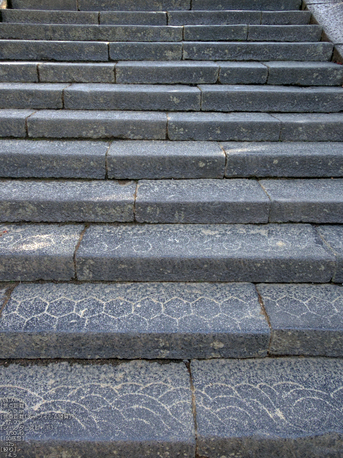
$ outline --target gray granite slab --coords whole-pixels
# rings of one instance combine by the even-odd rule
[[[293,25],[289,26],[281,25],[278,26],[274,25],[250,25],[248,32],[248,40],[257,42],[262,41],[267,42],[271,41],[284,42],[318,42],[321,38],[322,30],[320,26],[316,25]]]
[[[109,143],[105,142],[77,141],[47,141],[25,140],[2,140],[0,143],[0,176],[8,178],[73,178],[104,179],[106,175],[105,159],[106,153],[109,147]]]
[[[184,28],[184,40],[187,41],[242,41],[247,39],[248,31],[248,25],[186,25]]]
[[[309,24],[311,17],[311,12],[302,10],[303,11],[292,11],[261,11],[261,25],[294,25]]]
[[[115,3],[111,0],[79,0],[79,7],[80,11],[86,10],[105,11],[157,11],[180,10],[190,10],[190,0],[150,0],[147,4],[146,0],[137,0],[133,2],[125,0],[117,0]]]
[[[323,26],[324,31],[327,38],[334,43],[343,44],[343,31],[342,27],[343,19],[343,7],[342,2],[315,2],[307,1],[306,3],[309,10],[313,15],[316,21]]]
[[[28,133],[29,137],[37,138],[41,137],[48,138],[91,138],[95,139],[104,138],[145,139],[157,140],[166,138],[166,130],[167,118],[166,114],[156,112],[88,111],[73,111],[69,110],[57,111],[49,111],[42,110],[35,113],[28,121]]]
[[[37,66],[36,63],[32,63],[24,62],[25,63],[17,62],[0,62],[0,80],[3,82],[38,82]]]
[[[168,12],[168,25],[216,25],[239,24],[260,24],[261,18],[261,12],[257,11],[239,11],[240,7],[237,11],[195,11],[172,11]]]
[[[36,365],[22,366],[14,364],[0,368],[0,377],[2,388],[0,400],[5,419],[2,424],[7,420],[7,431],[15,433],[17,447],[29,458],[56,455],[86,456],[91,458],[116,456],[119,458],[145,456],[165,457],[174,456],[193,457],[195,450],[194,428],[188,370],[183,363],[160,364],[136,361],[118,365],[71,365],[65,362],[52,364],[45,366]],[[11,419],[15,407],[15,412],[24,418],[22,429],[18,431],[18,423]]]
[[[336,45],[334,49],[334,58],[335,62],[343,63],[343,45]]]
[[[26,10],[10,9],[2,10],[2,22],[21,23],[65,24],[98,24],[98,12],[60,11]]]
[[[17,109],[18,110],[10,109],[4,109],[0,111],[0,137],[26,137],[26,121],[29,116],[33,114],[33,110]]]
[[[130,283],[73,285],[74,284],[22,284],[16,288],[0,319],[0,358],[122,358],[127,359],[144,358],[183,359],[187,358],[248,357],[266,357],[269,340],[269,326],[262,313],[255,288],[252,284]]]
[[[278,120],[270,115],[265,113],[215,113],[170,113],[168,116],[168,138],[171,140],[202,140],[207,141],[211,140],[220,141],[279,141],[280,124]]]
[[[227,156],[226,177],[316,177],[320,178],[327,177],[343,177],[343,143],[335,142],[320,142],[316,143],[310,142],[276,142],[240,143],[233,142],[222,144]]]
[[[139,181],[136,194],[135,217],[137,222],[162,223],[268,223],[270,203],[269,199],[257,181],[240,179],[226,180],[216,180],[210,179],[196,180],[155,180]]]
[[[335,267],[335,258],[324,245],[314,228],[308,225],[178,225],[112,225],[92,226],[86,231],[76,256],[78,280],[127,281],[214,281],[291,282],[314,282],[323,283],[331,280]]]
[[[64,105],[66,109],[109,110],[174,111],[186,110],[189,111],[200,111],[200,103],[201,93],[198,88],[179,85],[158,85],[96,84],[77,84],[69,86],[64,92]],[[0,86],[0,96],[1,94],[1,84]]]
[[[134,218],[134,198],[137,184],[131,182],[123,184],[113,181],[104,180],[98,181],[38,181],[0,180],[0,221],[5,222],[122,222],[132,222]]]
[[[316,457],[340,457],[342,449],[342,380],[343,360],[318,358],[280,358],[276,359],[237,361],[232,360],[210,361],[193,361],[191,365],[195,394],[197,417],[197,443],[199,456],[205,456],[211,458],[225,456],[244,456],[266,458],[281,456],[285,458]]]
[[[11,7],[14,9],[23,9],[44,10],[77,10],[77,0],[12,0]]]
[[[341,86],[343,82],[343,66],[330,62],[321,63],[319,62],[266,62],[264,63],[268,68],[268,84],[277,85],[321,86]]]
[[[220,69],[219,74],[219,79],[220,83],[225,84],[265,84],[267,80],[268,74],[268,70],[266,66],[260,63],[254,62],[219,62]]]
[[[242,9],[253,10],[286,10],[299,9],[301,4],[301,0],[278,0],[277,2],[274,0],[222,0],[215,2],[208,0],[192,0],[192,9],[199,10],[219,10],[223,9],[230,10]]]
[[[217,143],[209,142],[181,142],[159,141],[113,141],[107,155],[108,177],[118,179],[145,179],[178,178],[223,178],[225,165],[225,155],[223,151]]]
[[[318,231],[320,235],[324,241],[334,254],[336,258],[336,268],[334,276],[332,280],[335,283],[343,283],[343,226],[339,225],[333,226],[318,226]]]
[[[289,179],[287,180],[262,180],[259,182],[269,197],[271,202],[270,213],[269,218],[270,222],[300,222],[325,223],[343,223],[343,179]]]
[[[47,280],[71,280],[75,275],[73,256],[84,225],[27,225],[2,225],[0,228],[0,281],[24,281]]]
[[[261,284],[257,287],[271,326],[271,340],[269,352],[275,355],[297,355],[342,357],[343,351],[343,291],[341,287],[336,285],[295,285]]]
[[[101,25],[167,25],[167,13],[159,11],[129,11],[131,12],[123,11],[101,11],[99,16]]]
[[[306,141],[343,142],[343,114],[341,113],[326,114],[308,113],[301,114],[296,113],[292,114],[280,113],[282,114],[272,114],[275,118],[281,121],[280,141]]]
[[[0,108],[21,109],[60,109],[63,107],[62,92],[66,86],[62,84],[48,84],[26,83],[10,83],[0,83]]]
[[[3,283],[0,283],[0,316],[2,316],[4,303],[6,298],[6,293],[8,288],[4,285],[7,285]]]
[[[58,82],[79,83],[115,83],[115,63],[66,63],[54,63],[50,62],[48,63],[40,63],[38,66],[39,78],[40,82],[49,82],[54,83]]]
[[[109,48],[110,56],[110,60],[118,61],[122,60],[127,61],[135,60],[133,61],[156,60],[164,61],[175,60],[181,60],[182,56],[182,43],[160,42],[151,43],[139,42],[130,43],[118,42],[110,43]]]

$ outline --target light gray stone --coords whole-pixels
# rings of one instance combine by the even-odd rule
[[[62,84],[48,84],[26,83],[0,83],[0,108],[10,108],[19,109],[23,108],[38,109],[58,109],[63,107],[62,92],[66,86]]]
[[[66,142],[60,141],[7,140],[0,141],[0,176],[9,178],[72,178],[105,179],[106,172],[105,159],[109,144],[105,142],[73,141]]]
[[[325,142],[316,143],[308,142],[299,142],[285,143],[281,142],[263,143],[239,143],[233,142],[222,144],[227,156],[227,163],[225,175],[228,177],[316,177],[320,178],[331,177],[343,177],[343,143]]]
[[[50,62],[48,63],[40,63],[38,66],[39,78],[40,82],[48,82],[55,83],[59,82],[78,83],[115,83],[115,63],[66,63],[54,63]]]
[[[136,189],[136,184],[131,182],[123,184],[113,181],[36,181],[0,180],[0,221],[5,222],[113,222],[130,222],[134,220],[134,196]]]
[[[333,226],[318,226],[318,231],[320,235],[326,244],[334,254],[336,258],[336,268],[335,273],[332,279],[333,283],[343,283],[343,226],[339,225]]]
[[[255,287],[249,284],[135,283],[113,284],[84,284],[80,285],[66,284],[22,284],[16,288],[0,319],[1,358],[122,358],[127,359],[142,358],[183,359],[187,358],[248,357],[266,357],[270,334],[269,327],[262,313]]]
[[[96,12],[62,11],[24,10],[7,9],[2,11],[2,22],[21,23],[31,23],[38,24],[36,23],[53,24],[98,24],[98,13]]]
[[[79,7],[80,11],[86,10],[105,11],[157,11],[180,10],[190,10],[190,0],[151,0],[147,3],[146,0],[135,0],[134,2],[125,0],[116,0],[114,3],[113,0],[103,0],[99,1],[89,0],[79,0]]]
[[[301,0],[277,0],[279,1],[271,0],[222,0],[214,2],[210,0],[192,0],[192,9],[197,10],[237,10],[241,9],[254,10],[286,10],[299,9],[301,4]]]
[[[274,359],[238,361],[231,360],[211,361],[192,361],[191,368],[195,392],[197,428],[197,450],[199,455],[211,458],[223,456],[237,456],[267,458],[279,456],[286,458],[299,458],[308,457],[319,458],[340,457],[342,449],[342,381],[343,361],[338,359],[312,358],[272,358]]]
[[[77,0],[11,0],[11,7],[14,9],[23,9],[44,10],[77,10]]]
[[[341,357],[343,353],[343,292],[341,287],[336,285],[294,285],[262,284],[257,286],[259,292],[271,326],[271,341],[269,352],[276,355],[297,355]]]
[[[254,62],[220,62],[219,65],[220,66],[219,79],[220,83],[225,84],[265,84],[267,80],[268,74],[268,70],[266,66],[260,63]]]
[[[69,86],[64,92],[64,108],[71,109],[102,110],[108,110],[175,111],[183,110],[188,111],[199,111],[201,93],[199,89],[180,85],[167,86],[161,85],[153,85],[95,84],[89,84],[85,85],[78,84]],[[1,84],[0,86],[0,95],[1,93]]]
[[[6,285],[7,284],[0,283],[0,316],[2,316],[3,312],[3,307],[5,302],[7,290],[8,289]]]
[[[29,116],[33,114],[33,110],[16,110],[4,109],[0,111],[0,137],[26,137],[26,121]]]
[[[167,12],[149,11],[145,11],[141,12],[133,11],[128,12],[122,11],[106,11],[104,12],[100,12],[100,24],[103,25],[167,25]]]
[[[236,141],[278,141],[279,137],[280,127],[279,121],[268,114],[262,113],[178,113],[170,113],[168,116],[168,138],[171,140],[212,140],[227,141],[231,140]]]
[[[104,138],[143,139],[157,140],[166,138],[166,131],[167,117],[165,113],[147,112],[84,111],[71,111],[67,110],[59,111],[47,111],[41,110],[28,119],[28,137],[39,138],[91,138],[95,139]]]
[[[274,25],[256,25],[258,26],[250,25],[248,33],[248,41],[262,41],[267,42],[271,41],[284,42],[315,42],[320,41],[322,30],[320,26],[316,25],[293,25],[289,26],[281,25],[278,26]]]
[[[121,364],[90,365],[72,364],[64,362],[45,365],[29,365],[25,367],[15,364],[0,367],[1,399],[2,412],[7,421],[8,431],[14,431],[19,445],[28,458],[59,455],[86,456],[92,458],[113,456],[133,458],[140,456],[162,457],[175,456],[190,458],[195,454],[194,422],[193,420],[189,374],[184,363],[173,363],[164,365],[140,361]],[[14,405],[24,419],[20,437],[12,417]],[[6,444],[2,439],[1,446]]]
[[[343,66],[330,62],[321,63],[319,62],[267,62],[263,63],[268,67],[268,84],[277,85],[288,85],[311,86],[342,86],[343,82]]]
[[[323,2],[319,3],[313,2],[306,2],[309,10],[313,15],[316,21],[323,26],[324,31],[327,38],[334,43],[343,44],[343,31],[342,27],[343,19],[343,6],[342,2]]]
[[[260,186],[255,180],[215,180],[211,179],[197,180],[156,180],[142,181],[138,182],[135,210],[135,217],[137,222],[162,223],[267,223],[269,215],[269,199]]]
[[[260,24],[261,18],[261,12],[257,11],[190,11],[172,11],[168,12],[168,25],[216,25],[239,24]]]
[[[180,178],[223,178],[225,165],[225,155],[217,143],[205,142],[181,142],[159,141],[150,142],[148,141],[114,141],[111,145],[107,156],[108,172],[108,177],[118,179],[145,179]]]
[[[110,59],[116,61],[122,60],[127,61],[134,60],[138,61],[149,60],[160,60],[164,61],[175,60],[181,60],[182,56],[182,43],[171,43],[166,42],[154,43],[137,42],[131,43],[118,42],[114,43],[110,43],[109,47],[110,51]]]
[[[272,115],[281,122],[281,126],[280,141],[306,141],[343,142],[343,113],[325,114],[296,114],[289,114],[282,113]]]
[[[334,49],[334,53],[333,56],[334,61],[339,63],[342,64],[343,64],[343,45],[336,45]]]
[[[261,11],[261,25],[294,25],[309,24],[311,17],[311,12],[302,10],[303,11]]]
[[[70,281],[75,275],[73,256],[81,234],[83,227],[82,225],[27,225],[0,225],[0,281],[25,281],[48,280],[59,280]]]
[[[22,63],[18,62],[0,62],[0,78],[1,82],[30,82],[34,83],[38,82],[37,65],[38,64],[25,62]]]
[[[248,25],[186,25],[184,28],[184,40],[187,41],[242,41],[247,39],[248,31]]]
[[[306,282],[323,283],[331,280],[335,267],[335,258],[323,245],[322,241],[312,226],[308,225],[204,225],[149,224],[132,226],[122,225],[93,225],[86,231],[76,255],[77,276],[80,281],[201,281]]]

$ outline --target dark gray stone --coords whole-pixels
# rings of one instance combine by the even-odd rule
[[[216,140],[227,141],[231,140],[236,141],[279,141],[280,123],[269,114],[261,113],[170,113],[168,116],[168,138],[171,140]]]
[[[155,12],[142,12],[132,11],[128,12],[122,11],[108,11],[104,12],[100,12],[100,24],[103,25],[167,25],[167,13],[154,11]]]
[[[111,63],[66,63],[68,64],[60,63],[52,63],[39,63],[38,68],[40,82],[50,82],[54,83],[58,82],[79,83],[115,83],[115,64]]]
[[[160,60],[164,61],[175,60],[181,60],[182,56],[182,43],[151,43],[139,42],[131,43],[118,42],[114,43],[110,43],[109,47],[110,51],[110,59],[116,61],[122,60],[126,61],[133,60],[139,61],[146,60]]]
[[[78,279],[88,281],[210,281],[297,282],[310,282],[321,283],[331,281],[335,267],[335,258],[326,248],[313,227],[309,225],[205,225],[157,225],[94,225],[87,229],[76,255],[76,262]]]
[[[219,81],[223,84],[265,84],[267,80],[268,74],[268,70],[266,66],[260,63],[254,62],[220,62]]]
[[[261,11],[261,25],[300,25],[309,24],[311,17],[311,12],[307,11]]]
[[[262,313],[255,287],[249,284],[137,283],[112,284],[84,284],[80,285],[66,284],[22,284],[16,288],[0,319],[1,358],[153,358],[172,359],[234,357],[266,357],[270,334],[269,327]]]
[[[336,45],[334,49],[334,53],[333,57],[335,60],[335,62],[339,62],[339,63],[343,64],[343,45]]]
[[[147,112],[126,112],[104,111],[71,111],[67,110],[59,111],[45,111],[43,110],[36,113],[28,119],[28,133],[29,137],[37,138],[41,137],[48,138],[91,138],[95,139],[104,138],[145,139],[157,140],[166,138],[166,131],[167,117],[165,113]]]
[[[62,96],[62,91],[66,86],[62,84],[48,84],[26,83],[0,83],[0,108],[14,108],[47,109],[45,108],[57,109],[63,107]]]
[[[201,93],[199,89],[185,86],[144,85],[100,84],[92,84],[84,85],[78,84],[68,87],[64,92],[64,106],[68,109],[105,110],[109,110],[174,111],[184,110],[185,111],[199,111]],[[1,84],[0,86],[0,95],[1,93]]]
[[[39,60],[74,61],[108,61],[108,44],[99,42],[62,42],[30,40],[1,40],[0,57],[1,60]]]
[[[151,0],[148,2],[145,0],[135,0],[134,2],[125,0],[116,0],[114,3],[113,0],[79,0],[79,7],[80,11],[86,10],[105,11],[157,11],[180,10],[190,10],[190,0]]]
[[[4,62],[0,62],[0,78],[1,82],[31,82],[33,83],[38,82],[37,65],[34,63],[30,63]]]
[[[122,364],[89,365],[71,364],[65,362],[46,365],[29,365],[25,367],[13,364],[7,367],[0,367],[1,399],[2,415],[6,418],[8,427],[7,431],[14,432],[18,446],[28,458],[40,456],[86,456],[90,458],[115,456],[132,458],[140,456],[160,457],[177,456],[191,458],[195,454],[194,424],[192,412],[192,402],[189,375],[186,366],[182,363],[163,364],[136,361]],[[14,406],[24,419],[19,435],[17,423],[12,420]],[[6,445],[3,438],[0,446]]]
[[[108,172],[108,177],[118,179],[141,179],[184,178],[223,178],[225,165],[225,155],[217,143],[205,142],[184,142],[156,141],[152,142],[146,141],[141,142],[137,141],[120,141],[118,142],[112,142],[107,156]]]
[[[341,86],[343,83],[343,66],[330,62],[321,63],[313,62],[266,62],[265,64],[268,68],[269,72],[268,77],[268,84],[278,85],[320,86]]]
[[[119,62],[116,66],[116,83],[135,84],[190,84],[213,83],[217,82],[219,69],[218,64],[211,62],[175,62],[171,61],[167,62],[153,62],[146,61],[142,62]]]
[[[98,24],[98,13],[73,11],[52,11],[32,10],[34,11],[26,10],[18,10],[8,9],[2,11],[2,22],[21,23],[31,23],[38,24],[36,23],[51,24]]]
[[[199,455],[211,458],[225,456],[264,458],[280,456],[284,458],[301,458],[306,457],[319,458],[340,457],[342,450],[343,405],[341,393],[343,364],[343,360],[319,358],[273,358],[273,359],[239,361],[230,360],[212,361],[192,361],[191,368],[195,392],[197,428],[197,450]]]
[[[5,109],[0,111],[0,137],[26,137],[26,121],[29,116],[33,114],[33,110],[15,110]]]
[[[0,182],[0,221],[5,222],[122,222],[130,222],[134,220],[133,208],[136,184],[131,182],[123,184],[112,181],[34,181],[5,180]]]
[[[248,25],[188,25],[184,27],[184,40],[187,41],[242,41],[247,39],[248,29]]]
[[[343,142],[343,113],[325,114],[286,114],[282,113],[273,115],[277,119],[281,121],[281,126],[280,141],[313,141],[336,142]]]
[[[324,27],[325,36],[334,43],[343,44],[343,32],[342,28],[343,18],[343,6],[342,2],[323,2],[319,3],[309,1],[311,2],[307,2],[307,6],[309,10],[313,15],[315,20]]]
[[[24,281],[47,280],[59,280],[70,281],[75,275],[73,256],[81,234],[83,227],[82,225],[27,225],[2,225],[0,228],[0,281]]]
[[[261,13],[258,11],[172,11],[168,13],[168,25],[216,25],[239,24],[260,24],[261,18]]]
[[[228,177],[316,177],[320,178],[329,177],[343,177],[343,143],[323,143],[299,142],[285,143],[281,142],[263,143],[226,143],[222,145],[227,154],[227,163],[225,175]]]
[[[320,26],[316,25],[293,25],[289,26],[281,25],[277,26],[263,25],[256,25],[258,26],[250,25],[248,33],[248,41],[262,41],[266,42],[270,41],[285,42],[313,42],[320,41],[322,30]]]
[[[343,292],[341,287],[336,285],[272,285],[262,284],[257,286],[271,325],[271,341],[269,352],[276,355],[297,355],[343,357]]]
[[[106,174],[105,159],[109,144],[104,142],[74,141],[65,142],[61,141],[6,140],[0,142],[0,177],[23,178],[73,178],[104,179]]]
[[[258,183],[254,180],[213,180],[209,179],[203,180],[196,180],[156,180],[142,181],[138,182],[135,210],[135,217],[137,222],[163,223],[267,223],[269,215],[269,199]]]
[[[324,223],[343,223],[343,179],[301,179],[291,180],[261,180],[260,184],[267,193],[271,201],[270,214],[270,222],[301,222]]]
[[[318,226],[318,231],[325,243],[330,249],[334,254],[336,258],[336,268],[335,273],[332,279],[333,283],[343,283],[343,226]]]
[[[44,10],[77,10],[77,0],[11,0],[11,7],[14,9],[23,9]]]
[[[215,2],[208,0],[192,0],[192,9],[197,10],[237,10],[241,9],[254,10],[286,10],[299,9],[301,4],[301,0],[280,0],[276,2],[275,0],[223,0]]]

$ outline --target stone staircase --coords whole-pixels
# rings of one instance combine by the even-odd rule
[[[333,43],[321,41],[322,31],[299,0],[13,0],[1,11],[0,40],[0,457],[122,457],[343,458],[343,66],[332,62]]]

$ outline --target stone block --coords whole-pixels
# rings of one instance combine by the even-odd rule
[[[248,29],[248,25],[186,25],[184,28],[184,40],[187,41],[243,41],[247,39]]]
[[[302,10],[303,11],[261,11],[261,20],[260,25],[302,25],[309,24],[311,17],[311,12]]]
[[[286,10],[299,9],[301,4],[301,0],[278,0],[277,2],[274,0],[223,0],[215,2],[208,0],[192,0],[192,9],[197,10],[246,10]]]
[[[314,17],[317,22],[323,26],[323,30],[325,34],[325,37],[334,43],[339,44],[343,44],[343,32],[342,28],[343,14],[343,7],[342,2],[313,2],[309,1],[311,2],[307,2],[307,7]]]
[[[152,12],[146,11],[141,12],[133,11],[128,12],[122,11],[100,11],[100,24],[103,25],[167,25],[167,12],[150,11]]]
[[[44,10],[69,10],[67,11],[77,10],[77,0],[11,0],[11,7],[14,9],[23,9]]]
[[[152,0],[147,3],[146,0],[137,0],[134,2],[129,2],[126,0],[118,0],[114,3],[113,0],[103,0],[99,1],[89,0],[79,0],[79,7],[80,11],[88,10],[103,11],[157,11],[180,10],[190,10],[190,0]]]
[[[34,83],[38,82],[37,65],[36,63],[29,63],[25,62],[21,63],[13,62],[0,62],[0,78],[1,82],[30,82]]]
[[[256,42],[259,41],[267,42],[271,41],[284,42],[320,42],[322,30],[320,26],[316,25],[293,25],[289,26],[281,25],[278,26],[274,25],[256,25],[258,26],[250,25],[248,33],[248,40]]]
[[[115,63],[57,63],[48,62],[46,63],[39,63],[38,66],[39,78],[40,82],[48,82],[55,83],[59,82],[68,83],[115,83]]]
[[[66,86],[62,84],[48,84],[26,83],[0,83],[0,108],[6,108],[19,109],[23,108],[34,109],[58,109],[63,107],[62,92]]]
[[[318,86],[342,86],[343,82],[343,66],[330,62],[266,62],[264,63],[268,68],[268,84],[277,85]]]
[[[98,13],[96,12],[62,11],[25,10],[18,10],[8,9],[2,11],[2,22],[21,23],[31,23],[38,24],[40,23],[47,24],[98,24]]]
[[[0,111],[0,137],[26,137],[26,121],[29,116],[33,114],[33,110],[15,110],[5,109]]]
[[[332,279],[333,283],[343,283],[343,226],[335,225],[337,226],[318,226],[317,230],[325,243],[334,254],[336,258],[336,267],[334,275]]]
[[[342,127],[343,123],[343,113],[325,114],[299,114],[290,114],[283,113],[279,114],[274,114],[275,118],[279,119],[281,123],[280,141],[303,141],[338,142],[343,142],[343,131]]]
[[[172,11],[168,12],[168,25],[217,25],[240,24],[260,24],[261,18],[261,12],[257,11],[197,11],[191,10],[193,11]]]
[[[220,62],[219,81],[223,84],[265,84],[267,80],[268,74],[268,70],[266,66],[260,63],[254,62]]]
[[[164,61],[175,60],[181,60],[182,56],[182,43],[173,43],[167,42],[153,43],[137,42],[131,43],[118,42],[114,43],[110,43],[109,47],[110,51],[110,60],[118,61],[122,60],[127,61],[136,60],[134,61],[155,60],[160,60]]]

